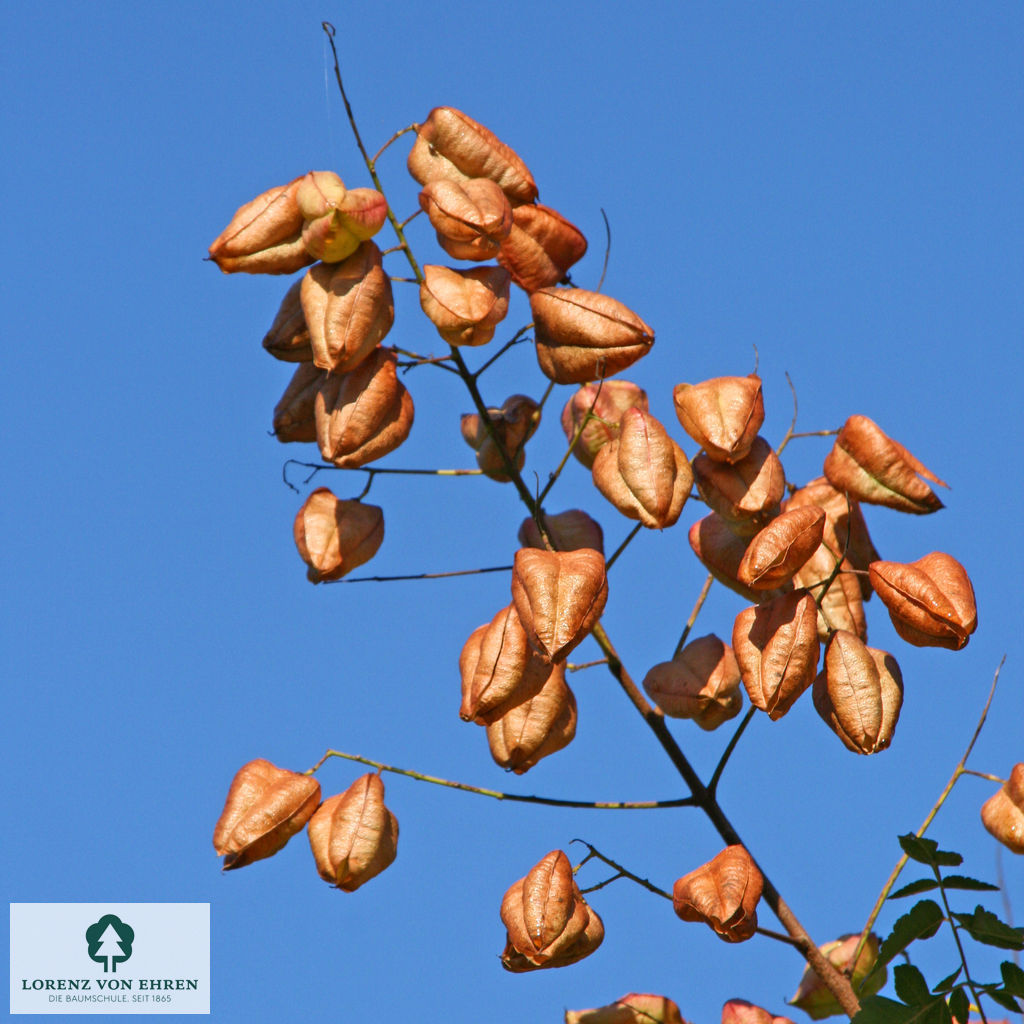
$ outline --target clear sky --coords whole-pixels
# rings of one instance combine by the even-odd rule
[[[868,524],[881,557],[904,562],[943,549],[965,564],[977,591],[980,627],[964,652],[908,649],[876,600],[868,608],[870,642],[897,655],[907,700],[891,750],[858,759],[821,724],[808,695],[778,724],[758,715],[733,757],[720,790],[727,813],[816,941],[859,930],[898,854],[896,834],[916,829],[962,754],[1002,654],[1007,665],[972,766],[1004,777],[1021,756],[1021,399],[1024,254],[1024,13],[1019,3],[480,3],[351,5],[290,3],[6,3],[0,35],[4,218],[4,581],[4,887],[11,901],[199,901],[212,903],[213,1019],[538,1023],[639,990],[669,994],[694,1024],[716,1024],[723,1000],[743,997],[782,1014],[802,971],[794,952],[765,938],[730,947],[623,880],[592,896],[608,932],[602,949],[575,967],[514,977],[500,970],[502,892],[545,854],[579,836],[663,888],[720,850],[721,842],[698,811],[569,811],[510,805],[385,775],[401,834],[396,864],[354,895],[333,891],[318,878],[303,835],[273,859],[222,876],[209,839],[234,771],[255,756],[302,771],[332,747],[479,786],[592,800],[662,799],[686,794],[667,760],[603,668],[574,675],[580,723],[574,743],[520,779],[493,765],[481,730],[459,721],[458,653],[467,635],[509,601],[506,573],[430,582],[309,586],[290,534],[301,499],[280,481],[283,460],[318,453],[268,437],[272,409],[292,372],[259,347],[289,281],[220,274],[203,256],[241,203],[312,168],[336,170],[350,186],[369,184],[330,80],[320,20],[335,22],[348,88],[370,150],[441,103],[462,109],[491,128],[529,163],[545,201],[581,227],[592,244],[573,279],[594,288],[602,270],[605,209],[614,236],[604,288],[656,328],[653,352],[624,375],[649,390],[652,411],[693,457],[672,410],[672,386],[758,368],[764,382],[767,438],[777,445],[791,420],[787,370],[799,396],[799,430],[837,428],[851,413],[867,414],[951,485],[944,511],[924,519],[868,508]],[[394,575],[509,564],[523,512],[511,488],[478,478],[380,478],[369,497],[385,509],[386,539],[371,569]],[[675,528],[638,537],[613,569],[605,625],[634,677],[669,657],[705,576],[685,538],[704,507],[692,501]],[[383,466],[471,467],[457,424],[470,405],[454,377],[426,366],[407,374],[417,418],[409,441]],[[931,834],[965,853],[967,873],[993,878],[997,851],[977,817],[992,784],[967,778],[955,790]],[[615,547],[630,529],[573,461],[550,495],[548,509],[586,508]],[[571,389],[557,388],[527,453],[527,482],[544,481],[565,450],[557,416]],[[528,344],[481,378],[488,402],[545,389]],[[397,284],[394,343],[419,351],[443,351],[409,284]],[[415,210],[417,188],[405,172],[406,137],[380,163],[385,190],[403,217]],[[707,734],[682,721],[671,726],[700,772],[710,774],[733,728]],[[715,586],[694,631],[728,637],[743,600]],[[797,484],[820,474],[829,440],[794,440],[784,462]],[[1016,923],[1024,922],[1024,872],[1009,852],[1001,860]],[[318,773],[326,795],[342,790],[363,770],[334,760]],[[950,972],[956,956],[946,936],[920,960],[930,978]],[[444,261],[424,224],[411,237],[422,262]],[[338,473],[317,481],[353,497],[365,479]],[[519,295],[499,340],[530,320]],[[588,639],[577,660],[600,656]]]

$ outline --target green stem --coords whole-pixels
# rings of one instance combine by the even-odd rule
[[[941,875],[937,866],[932,865],[932,869],[939,887],[939,891],[945,910],[947,920],[951,928],[964,972],[964,977],[977,1005],[983,1024],[988,1024],[977,989],[970,975],[965,953],[959,935],[959,931],[954,919],[942,881]]]

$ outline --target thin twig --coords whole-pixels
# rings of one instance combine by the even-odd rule
[[[327,581],[329,583],[384,582],[448,578],[487,573],[511,571],[514,566],[506,565],[465,570],[434,573],[404,574],[403,575],[350,577]]]
[[[611,233],[609,220],[604,209],[602,207],[600,210],[605,225],[606,235],[606,245],[601,274],[595,292],[600,293],[602,288],[608,266],[611,246]]]
[[[915,834],[919,839],[925,833],[951,792],[954,786],[964,771],[964,767],[985,723],[995,692],[1002,666],[1005,661],[1005,654],[996,669],[986,702],[971,739],[964,753],[934,805]],[[855,965],[884,904],[908,860],[908,856],[904,854],[898,861],[878,896],[861,934],[855,953],[850,961],[850,965]]]
[[[981,778],[990,781],[1003,784],[1007,781],[996,775],[964,768],[962,769],[960,774],[965,775],[969,775]]]
[[[785,371],[785,377],[791,391],[793,402],[793,413],[790,425],[782,441],[776,449],[776,455],[779,457],[793,435],[797,421],[798,415],[798,402],[796,390],[788,371]]]
[[[673,658],[677,657],[682,651],[689,635],[708,595],[709,591],[714,579],[713,575],[709,573],[704,583],[674,651]]]
[[[610,569],[626,548],[639,532],[643,524],[638,522],[635,526],[606,561],[606,571]]]
[[[538,505],[542,503],[559,477],[581,437],[586,426],[592,416],[604,382],[602,379],[598,384],[589,408],[576,427],[567,449],[555,470],[551,473],[547,484],[537,497]]]
[[[593,888],[599,888],[620,877],[633,881],[649,891],[671,901],[672,895],[649,881],[631,872],[626,868],[601,853],[586,840],[575,838],[570,843],[580,843],[588,848],[590,855],[587,859],[596,858],[615,870],[618,874],[613,878]]]
[[[726,747],[716,767],[707,788],[712,796],[716,795],[719,781],[730,757],[744,732],[756,713],[757,708],[751,705]]]
[[[416,122],[394,133],[381,147],[373,157],[370,162],[375,166],[377,161],[384,152],[399,138],[403,135],[411,131],[417,131],[420,126]]]
[[[949,904],[938,866],[933,864],[932,870],[938,885],[939,891],[946,913],[946,918],[951,928],[964,973],[964,978],[972,994],[983,1024],[988,1024],[978,991],[974,982],[970,975],[965,953],[960,938],[959,930]]]
[[[761,935],[792,946],[799,949],[799,944],[793,938],[788,935],[761,927],[757,927],[756,932]]]
[[[478,378],[482,373],[508,350],[522,341],[530,340],[523,336],[535,325],[531,322],[523,327],[507,342],[479,368],[473,374],[474,378]]]
[[[603,658],[583,663],[566,663],[566,670],[569,672],[575,672],[601,665],[607,664],[607,658]]]
[[[661,801],[587,801],[508,793],[432,776],[422,773],[385,764],[376,760],[331,749],[327,751],[317,763],[303,774],[314,775],[329,758],[338,758],[356,762],[384,771],[449,788],[506,801],[590,809],[656,809],[687,806],[685,799]]]

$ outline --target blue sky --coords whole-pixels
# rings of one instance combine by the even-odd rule
[[[1002,654],[1003,680],[971,766],[1005,776],[1021,754],[1020,527],[1024,120],[1024,14],[1016,3],[631,4],[381,5],[368,10],[301,3],[7,5],[0,49],[6,244],[1,260],[7,343],[4,574],[10,596],[2,654],[6,692],[3,876],[10,901],[200,901],[212,903],[213,1018],[451,1021],[543,1021],[638,990],[669,994],[696,1024],[715,1024],[725,998],[746,998],[782,1014],[802,969],[791,950],[761,938],[732,948],[625,881],[593,895],[608,932],[602,950],[572,968],[511,977],[499,969],[501,893],[547,852],[579,836],[665,888],[722,846],[695,810],[619,813],[508,806],[390,776],[384,782],[402,831],[396,864],[353,896],[332,891],[318,879],[303,836],[273,859],[222,877],[209,839],[234,770],[256,756],[302,771],[330,746],[476,785],[566,797],[639,800],[684,795],[666,758],[601,668],[573,678],[581,715],[576,741],[520,779],[492,764],[481,731],[458,721],[458,653],[469,632],[509,601],[504,573],[433,582],[310,587],[290,537],[300,498],[280,483],[283,460],[317,453],[268,437],[271,411],[292,372],[259,348],[288,282],[277,278],[224,277],[202,257],[240,203],[311,168],[336,170],[350,186],[368,184],[330,80],[320,20],[336,23],[347,85],[370,150],[441,103],[467,111],[521,153],[547,202],[581,227],[592,244],[573,279],[594,288],[602,270],[604,208],[614,237],[604,290],[636,310],[658,334],[652,353],[624,375],[649,390],[652,411],[694,456],[672,412],[672,386],[760,366],[768,414],[763,434],[777,444],[791,420],[787,370],[799,395],[799,430],[835,428],[854,412],[869,415],[951,485],[943,512],[923,519],[869,508],[868,525],[882,557],[903,562],[943,549],[965,564],[977,590],[980,628],[962,653],[906,648],[875,600],[868,608],[870,642],[897,655],[907,696],[892,749],[857,759],[822,725],[806,696],[782,722],[755,719],[723,779],[722,801],[741,834],[817,941],[860,928],[898,852],[894,836],[917,827],[960,757]],[[522,514],[511,488],[480,479],[377,478],[370,499],[385,507],[386,541],[371,565],[376,574],[435,571],[510,563]],[[637,538],[613,571],[605,625],[634,677],[668,657],[704,578],[684,535],[703,508],[693,501],[674,529]],[[412,437],[384,466],[472,466],[457,420],[471,406],[451,375],[421,367],[405,378],[417,405]],[[992,878],[997,856],[976,814],[992,785],[968,778],[955,789],[932,834],[965,853],[968,872]],[[582,506],[602,522],[611,549],[630,529],[573,462],[550,495],[551,511]],[[488,402],[546,386],[527,345],[482,378]],[[396,345],[442,351],[411,286],[396,284]],[[526,459],[543,481],[565,448],[557,417],[570,389],[557,389]],[[380,163],[384,188],[403,216],[416,209],[403,138]],[[683,721],[672,726],[699,771],[709,775],[732,729],[705,735]],[[728,637],[742,599],[714,587],[695,631]],[[818,475],[829,441],[806,438],[786,449],[787,476],[799,483]],[[1017,922],[1024,920],[1024,875],[1010,853],[1001,860]],[[344,789],[362,770],[332,761],[319,774],[326,795]],[[927,974],[953,969],[949,945],[921,957]],[[427,263],[443,259],[420,223],[410,239]],[[334,473],[326,483],[352,497],[365,482]],[[507,335],[530,318],[521,295],[510,310]]]

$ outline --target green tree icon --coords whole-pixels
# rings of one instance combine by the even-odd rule
[[[132,954],[132,945],[134,938],[134,930],[115,915],[107,914],[87,928],[85,935],[88,945],[88,953],[91,960],[104,963],[104,972],[116,972],[116,965],[129,959]]]

